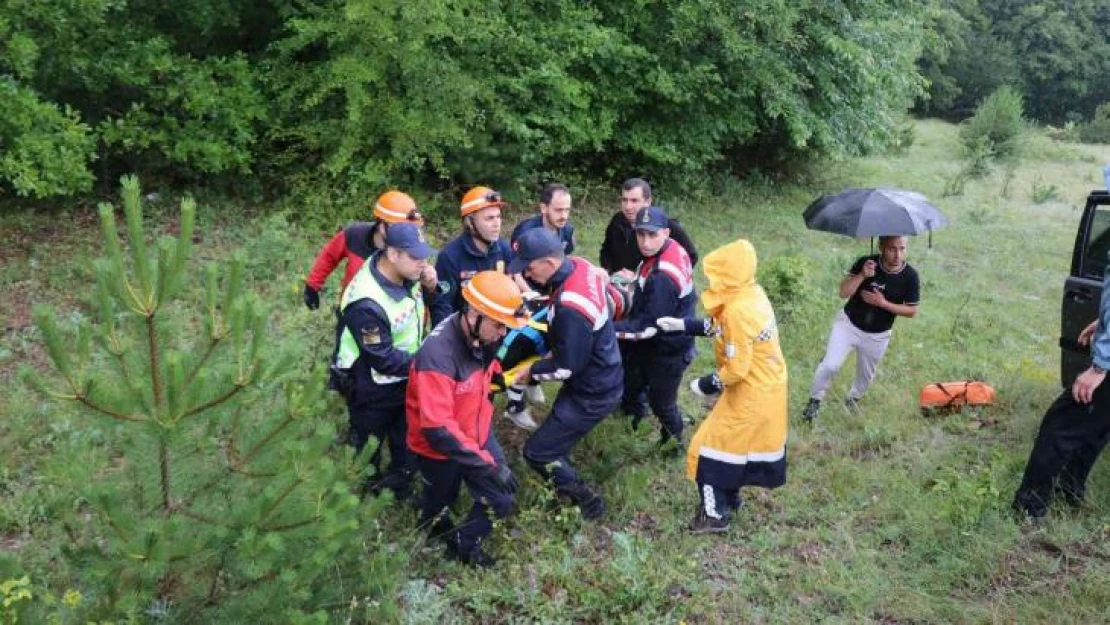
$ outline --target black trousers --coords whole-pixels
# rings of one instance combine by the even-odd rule
[[[545,479],[550,480],[558,490],[578,482],[578,476],[569,459],[571,451],[576,443],[583,438],[615,408],[617,403],[614,398],[596,397],[576,397],[564,387],[558,393],[547,418],[525,443],[523,453],[526,462]]]
[[[632,372],[630,364],[636,360],[636,352],[635,345],[628,341],[619,341],[619,347],[624,370],[625,385],[620,406],[621,412],[629,416],[642,417],[646,414],[648,408],[647,391],[646,386],[641,386],[636,389],[635,394],[630,394],[627,381]]]
[[[625,371],[623,401],[631,401],[635,398],[643,395],[646,389],[647,402],[654,414],[658,417],[663,432],[675,438],[679,438],[683,429],[683,425],[677,402],[683,374],[692,359],[690,354],[666,355],[650,355],[642,352],[630,361],[625,361]],[[638,417],[644,413],[632,413]]]
[[[1091,404],[1078,404],[1072,397],[1071,389],[1067,388],[1051,405],[1044,416],[1020,486],[1016,492],[1013,505],[1034,517],[1043,516],[1053,496],[1059,492],[1071,505],[1078,505],[1084,498],[1087,479],[1098,457],[1110,438],[1110,381],[1105,381],[1095,390]]]
[[[417,464],[406,446],[407,424],[404,403],[382,402],[381,397],[362,392],[357,384],[348,398],[349,428],[349,441],[357,453],[361,452],[371,437],[376,438],[375,447],[370,457],[370,464],[375,468],[375,475],[368,480],[377,487],[392,489],[397,498],[404,498],[409,494]],[[381,465],[383,445],[389,449],[389,461],[383,472]]]
[[[418,466],[424,482],[421,509],[421,524],[439,534],[452,532],[447,538],[456,541],[459,551],[464,555],[471,555],[480,548],[482,540],[492,532],[491,514],[501,519],[508,516],[514,504],[514,497],[498,487],[490,477],[482,477],[464,471],[456,461],[434,459],[416,454]],[[463,522],[456,526],[451,522],[449,509],[456,501],[463,483],[465,483],[473,501],[471,509]],[[485,447],[499,465],[505,462],[503,452],[491,432]]]

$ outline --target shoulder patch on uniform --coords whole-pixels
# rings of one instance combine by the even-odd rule
[[[364,345],[376,345],[381,343],[381,329],[376,326],[367,326],[362,329],[361,332],[362,341]]]

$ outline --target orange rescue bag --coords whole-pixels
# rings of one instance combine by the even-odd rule
[[[919,402],[921,410],[952,410],[957,411],[966,406],[982,406],[991,405],[995,402],[996,396],[995,388],[981,381],[966,380],[928,384],[922,389],[919,398]]]

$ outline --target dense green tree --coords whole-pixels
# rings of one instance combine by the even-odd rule
[[[1033,119],[1050,122],[1090,118],[1099,103],[1110,101],[1110,0],[947,0],[943,5],[946,18],[937,22],[937,33],[947,44],[930,49],[920,60],[923,74],[930,80],[929,100],[918,103],[919,110],[952,118],[965,118],[984,97],[1002,85],[1012,85],[1024,93],[1027,114]]]
[[[478,179],[507,183],[571,174],[608,177],[638,172],[675,179],[713,169],[737,171],[774,167],[784,159],[865,152],[886,144],[896,120],[925,85],[913,63],[931,37],[927,29],[932,3],[907,0],[747,0],[669,0],[665,2],[526,0],[518,2],[359,0],[259,3],[236,0],[147,1],[73,0],[45,3],[0,0],[0,77],[15,96],[6,104],[14,121],[0,127],[0,141],[12,154],[0,167],[0,183],[22,194],[42,196],[78,192],[90,186],[94,156],[99,180],[132,170],[187,180],[257,176],[273,188],[326,188],[338,198],[374,192],[387,183],[440,188]]]
[[[598,1],[583,4],[571,1],[414,3],[350,0],[316,7],[290,22],[292,34],[280,43],[279,97],[286,125],[280,137],[289,162],[316,162],[339,183],[377,185],[401,175],[461,180],[518,178],[531,172],[576,170],[602,176],[645,170],[676,177],[716,166],[745,169],[790,153],[832,154],[861,152],[880,146],[923,83],[913,68],[924,37],[922,2],[825,2],[682,0],[652,4]],[[744,151],[758,145],[758,161]]]

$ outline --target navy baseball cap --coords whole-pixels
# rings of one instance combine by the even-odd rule
[[[639,210],[635,217],[633,225],[634,229],[655,232],[669,227],[669,219],[665,211],[660,206],[649,206]]]
[[[416,224],[403,222],[389,225],[385,238],[385,246],[402,250],[417,260],[422,260],[435,253],[434,249],[428,244],[422,230]]]
[[[514,257],[508,268],[508,274],[521,274],[531,261],[541,258],[560,255],[564,249],[564,244],[555,234],[546,228],[540,227],[523,232],[514,244]]]

